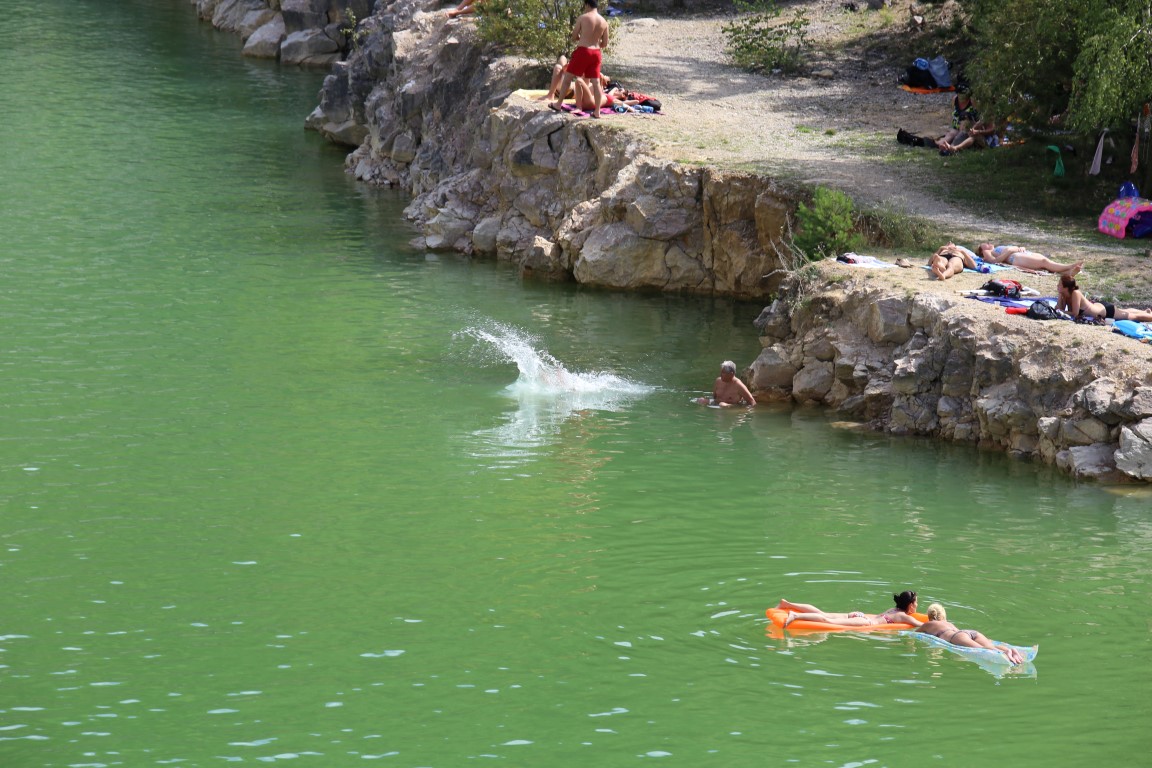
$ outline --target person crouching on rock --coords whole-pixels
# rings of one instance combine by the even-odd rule
[[[595,105],[603,102],[603,87],[600,77],[602,50],[609,43],[609,29],[607,21],[597,12],[598,0],[584,0],[584,13],[577,18],[571,36],[577,43],[562,77],[557,92],[565,95],[574,78],[579,78],[589,85],[593,92]],[[559,111],[561,107],[560,100],[548,104],[551,109]],[[592,112],[592,117],[599,118],[598,108]]]

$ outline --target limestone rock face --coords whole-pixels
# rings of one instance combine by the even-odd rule
[[[794,275],[782,284],[779,296],[756,319],[763,349],[750,369],[749,384],[755,396],[825,404],[846,418],[865,421],[891,434],[932,436],[995,448],[1017,456],[1040,458],[1079,478],[1103,482],[1152,480],[1152,372],[1137,368],[1106,378],[1094,378],[1092,349],[1083,347],[1084,360],[1071,359],[1058,334],[1043,343],[998,319],[975,322],[969,311],[973,305],[936,295],[906,296],[897,289],[885,289],[857,276],[844,281],[843,266],[822,264],[816,279]]]
[[[306,123],[336,143],[360,144],[347,160],[347,168],[366,183],[403,187],[415,197],[405,212],[424,233],[423,243],[513,262],[525,277],[576,281],[604,288],[764,298],[783,280],[778,253],[788,215],[794,210],[797,194],[775,182],[752,174],[724,173],[653,159],[642,140],[593,121],[577,121],[514,94],[518,88],[539,87],[539,72],[516,59],[497,59],[477,39],[473,25],[447,25],[427,0],[391,0],[358,27],[366,33],[360,47],[326,79],[318,106]],[[297,19],[320,12],[325,0],[282,0],[287,34],[279,52],[283,62],[316,62],[330,53],[315,31],[296,30]],[[440,231],[444,209],[467,213],[465,235]],[[541,247],[538,237],[559,248]]]

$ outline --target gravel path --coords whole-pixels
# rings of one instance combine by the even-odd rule
[[[950,123],[952,93],[915,95],[895,86],[902,68],[878,54],[845,54],[839,46],[824,46],[837,52],[812,55],[810,77],[758,76],[729,65],[724,52],[723,15],[630,20],[623,23],[606,60],[605,71],[641,91],[662,99],[665,115],[630,119],[629,129],[648,135],[663,155],[672,159],[749,170],[842,189],[862,204],[887,205],[947,224],[944,229],[966,239],[1011,237],[1058,254],[1084,245],[1066,233],[1056,236],[1025,224],[973,213],[937,198],[932,191],[941,181],[931,176],[931,164],[901,162],[911,150],[895,142],[897,128],[925,134],[939,133]],[[816,42],[830,37],[864,11],[848,12],[838,0],[822,0],[807,11],[815,21],[809,31]]]

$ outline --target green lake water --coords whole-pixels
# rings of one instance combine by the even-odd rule
[[[342,173],[342,153],[302,129],[323,75],[242,59],[238,39],[212,31],[184,0],[9,0],[0,37],[7,116],[0,124],[0,759],[3,768],[283,763],[319,766],[621,766],[650,762],[689,766],[1057,766],[1150,764],[1152,499],[1146,490],[1080,486],[1044,467],[969,448],[839,429],[819,410],[720,411],[689,405],[727,357],[746,365],[759,351],[751,321],[760,307],[694,299],[627,296],[525,282],[495,264],[413,251],[400,196],[362,188]],[[1014,670],[975,662],[902,636],[782,635],[769,629],[763,611],[783,596],[835,610],[881,610],[905,587],[945,604],[956,623],[1041,651],[1034,665]]]

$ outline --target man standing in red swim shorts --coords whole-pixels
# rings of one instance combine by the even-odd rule
[[[578,43],[562,76],[558,94],[565,94],[572,83],[573,79],[578,77],[591,87],[595,104],[599,107],[604,101],[603,89],[600,77],[601,55],[602,49],[607,46],[609,38],[609,29],[607,21],[597,12],[598,0],[584,0],[584,13],[576,19],[571,38]],[[555,110],[560,110],[561,103],[559,100],[548,105]],[[592,118],[599,118],[599,108],[591,110]]]

